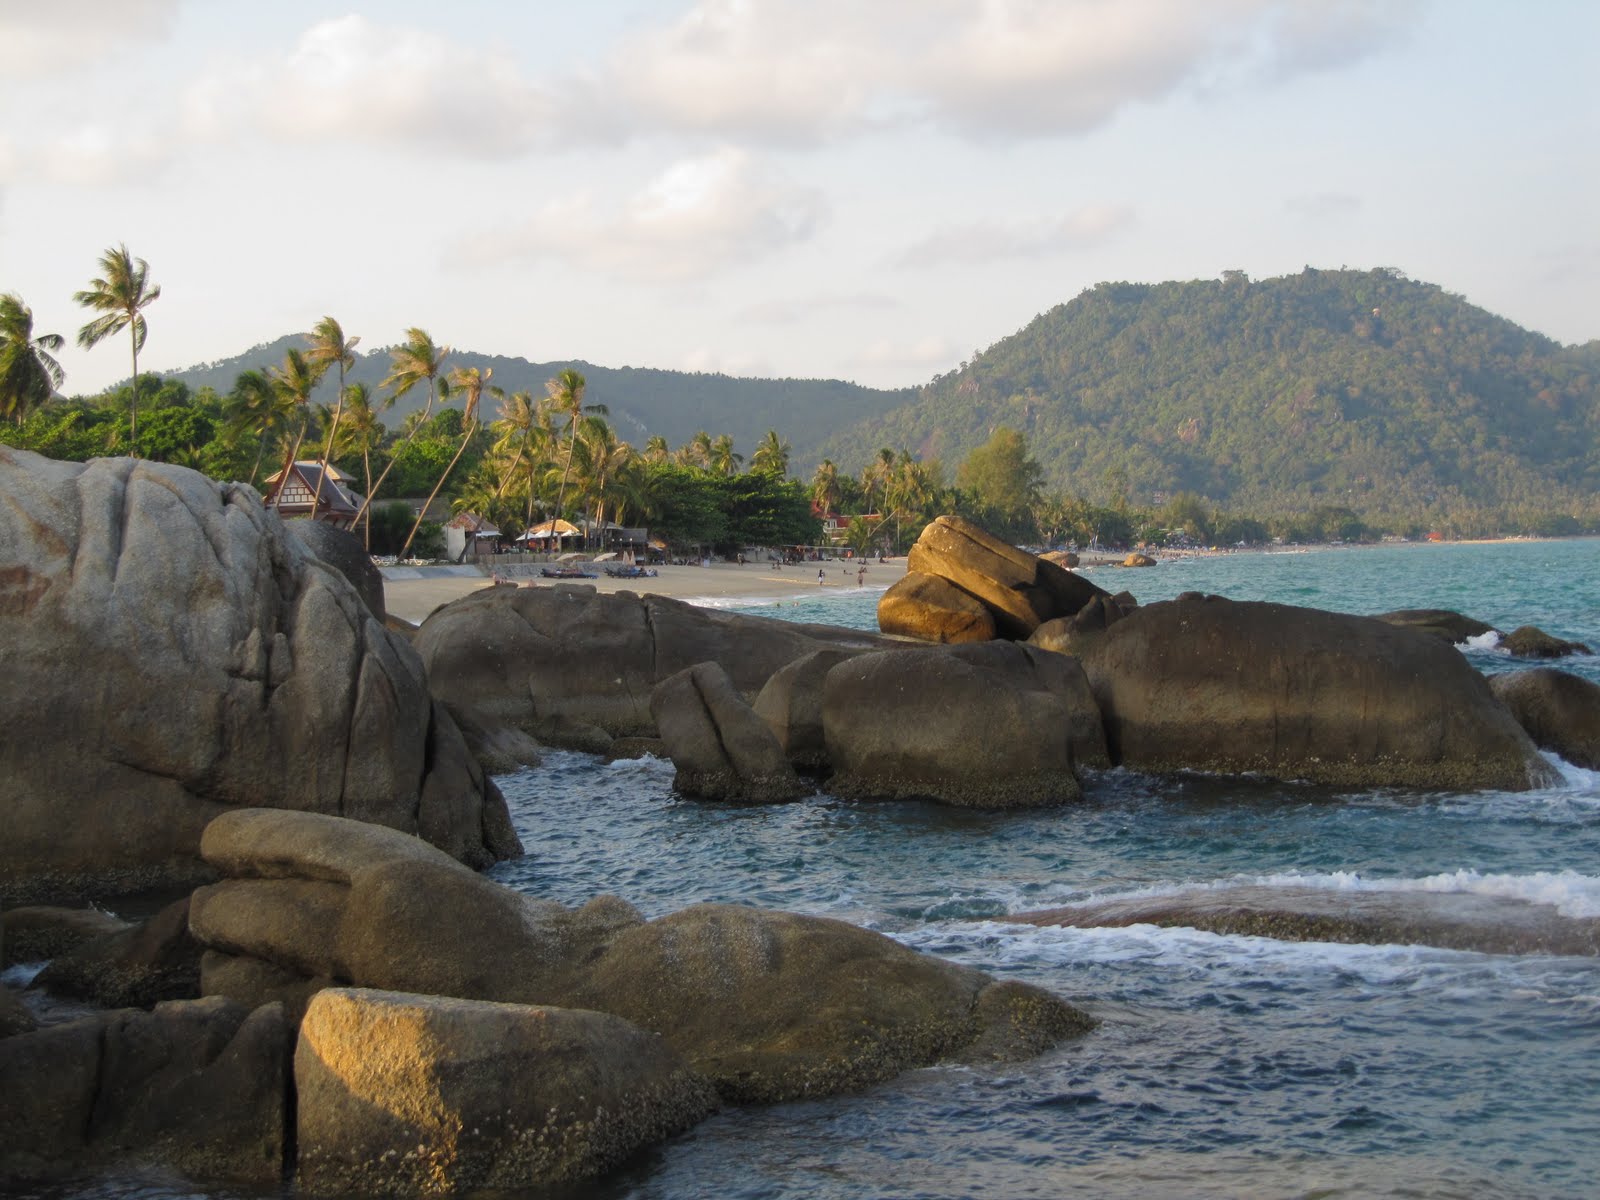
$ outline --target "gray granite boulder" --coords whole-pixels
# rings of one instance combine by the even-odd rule
[[[780,803],[796,799],[810,790],[797,777],[776,735],[735,690],[725,671],[717,663],[701,663],[669,677],[655,687],[650,704],[662,741],[677,770],[673,786],[684,795],[742,803]]]
[[[0,446],[0,643],[8,649],[0,683],[0,809],[8,836],[0,839],[0,900],[89,895],[192,883],[205,876],[197,852],[200,832],[211,818],[234,806],[282,807],[342,815],[416,832],[465,862],[481,866],[520,851],[502,800],[470,756],[449,714],[431,700],[422,664],[402,639],[387,633],[342,573],[308,551],[246,486],[218,484],[184,468],[127,459],[64,463]]]
[[[1600,769],[1600,686],[1579,676],[1552,668],[1540,667],[1502,673],[1489,678],[1490,689],[1540,748],[1552,751],[1570,763],[1588,769]]]

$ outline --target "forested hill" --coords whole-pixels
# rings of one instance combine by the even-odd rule
[[[912,402],[843,430],[822,449],[847,467],[884,445],[955,464],[1001,425],[1022,431],[1049,484],[1104,501],[1123,493],[1140,504],[1187,491],[1256,515],[1339,504],[1369,515],[1422,520],[1459,512],[1593,512],[1600,483],[1600,340],[1568,348],[1480,309],[1434,285],[1409,280],[1396,271],[1308,270],[1299,275],[1253,282],[1233,271],[1216,281],[1097,285],[923,388]]]
[[[816,461],[815,448],[837,429],[906,403],[916,394],[911,388],[888,392],[838,380],[764,379],[642,368],[609,368],[574,360],[548,363],[455,350],[444,365],[493,368],[492,383],[507,392],[528,391],[536,397],[545,396],[545,383],[567,367],[578,369],[587,379],[585,403],[606,405],[618,436],[641,446],[649,435],[662,434],[674,447],[688,441],[698,430],[731,435],[738,450],[747,457],[770,428],[792,445],[794,470],[808,472]],[[229,392],[241,371],[281,365],[287,348],[306,349],[306,337],[295,333],[232,358],[163,375],[194,387],[209,386],[221,393]],[[365,382],[377,397],[389,366],[389,355],[384,347],[362,354],[346,382]],[[383,417],[391,428],[426,402],[425,388],[418,386]],[[331,403],[336,385],[330,375],[317,390],[316,400]],[[486,402],[486,418],[495,417],[495,404]]]

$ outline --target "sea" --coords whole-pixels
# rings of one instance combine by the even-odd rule
[[[1040,811],[976,812],[917,802],[848,803],[820,791],[793,804],[734,808],[676,796],[670,764],[551,752],[542,767],[499,778],[528,854],[492,871],[506,885],[574,905],[604,891],[625,897],[651,917],[702,901],[759,905],[850,920],[922,951],[1054,991],[1099,1019],[1094,1032],[1020,1065],[918,1069],[856,1096],[724,1111],[602,1181],[559,1195],[620,1200],[1038,1197],[1600,1197],[1600,958],[1482,953],[1415,946],[1299,943],[1150,926],[1074,930],[999,923],[1005,914],[1221,884],[1454,893],[1525,899],[1574,918],[1600,918],[1600,774],[1558,762],[1560,783],[1535,792],[1348,791],[1252,778],[1087,773],[1082,803]],[[1094,582],[1149,603],[1192,591],[1366,613],[1418,607],[1452,608],[1508,631],[1525,623],[1600,648],[1600,541],[1576,540],[1240,553],[1164,561],[1149,569],[1093,568]],[[872,628],[879,590],[843,588],[742,607],[771,617]],[[165,1199],[198,1194],[170,1181],[119,1178],[70,1194]],[[1523,669],[1488,637],[1460,650],[1484,672]],[[1600,683],[1600,658],[1579,655],[1560,664]]]

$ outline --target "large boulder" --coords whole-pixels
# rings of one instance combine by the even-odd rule
[[[371,1195],[462,1193],[483,1189],[524,1189],[569,1184],[598,1175],[644,1148],[691,1126],[716,1107],[716,1094],[654,1035],[610,1014],[355,989],[328,989],[315,997],[304,1018],[294,1059],[299,1187],[316,1194]]]
[[[1552,668],[1540,667],[1498,674],[1489,678],[1490,689],[1540,748],[1549,750],[1572,764],[1587,769],[1600,769],[1600,685],[1578,676]]]
[[[650,703],[663,744],[677,769],[673,786],[684,795],[744,803],[770,803],[794,800],[808,791],[796,775],[774,733],[738,693],[720,665],[707,662],[683,670],[656,685]]]
[[[285,530],[323,562],[340,572],[355,589],[374,617],[381,623],[387,624],[387,612],[383,577],[367,549],[362,538],[348,530],[338,528],[326,522],[307,519],[296,519],[285,522]]]
[[[1495,631],[1491,625],[1451,610],[1435,609],[1407,609],[1378,614],[1375,619],[1432,636],[1456,645]]]
[[[553,744],[603,752],[612,738],[657,736],[649,699],[656,684],[699,662],[719,663],[742,696],[751,701],[772,674],[784,665],[825,646],[861,650],[893,644],[868,633],[698,608],[669,598],[626,592],[600,594],[590,585],[565,584],[550,588],[491,588],[478,590],[434,611],[419,629],[414,642],[435,695],[483,729],[506,725]]]
[[[73,908],[54,906],[23,906],[0,913],[0,929],[3,933],[3,947],[0,951],[0,968],[17,963],[36,963],[54,959],[96,939],[133,928],[133,924],[100,909],[91,907]]]
[[[908,572],[884,593],[876,607],[879,630],[888,635],[909,637],[928,642],[957,643],[992,640],[996,635],[996,621],[988,606],[978,599],[941,576],[913,570]]]
[[[206,876],[197,854],[200,832],[211,818],[233,806],[270,806],[345,815],[419,833],[463,861],[482,866],[520,851],[502,799],[471,758],[451,718],[430,698],[422,665],[404,641],[386,632],[342,574],[309,552],[248,487],[217,483],[184,468],[127,459],[64,463],[0,446],[0,644],[7,648],[0,680],[0,807],[7,835],[0,839],[0,901],[190,884]]]
[[[1082,661],[1102,711],[1112,759],[1133,770],[1243,772],[1346,786],[1524,790],[1552,779],[1553,772],[1465,658],[1442,641],[1373,619],[1275,604],[1242,602],[1192,594],[1140,608],[1081,646]]]
[[[1535,626],[1528,625],[1518,627],[1502,638],[1498,647],[1515,657],[1548,659],[1577,655],[1591,655],[1593,650],[1581,642],[1565,640],[1550,634]]]
[[[959,1056],[1021,1057],[1088,1027],[1088,1018],[1039,989],[995,982],[978,972],[910,951],[889,938],[835,921],[729,906],[700,906],[649,922],[621,900],[603,896],[574,911],[500,887],[414,840],[376,827],[307,814],[242,811],[223,815],[204,834],[207,859],[231,878],[195,893],[190,927],[200,941],[232,962],[259,960],[263,970],[220,970],[217,977],[241,986],[268,981],[349,986],[613,1013],[655,1034],[729,1099],[774,1101],[864,1087],[905,1069]]]
[[[0,1040],[0,1178],[39,1177],[117,1163],[161,1164],[196,1179],[242,1182],[263,1187],[278,1187],[285,1164],[289,1050],[293,1034],[277,1004],[251,1010],[220,998],[159,1004],[153,1012],[118,1010]]]
[[[1025,640],[1039,624],[1059,616],[1070,616],[1104,590],[1072,572],[1012,546],[964,518],[942,515],[925,527],[907,558],[907,570],[940,577],[983,602],[991,610],[1000,636]]]
[[[1024,645],[998,642],[860,656],[834,667],[826,676],[823,693],[823,721],[827,750],[834,769],[828,790],[851,797],[921,797],[969,807],[1002,808],[1062,803],[1082,797],[1074,766],[1108,764],[1099,714],[1081,667],[1071,658]]]
[[[783,667],[770,678],[755,700],[753,709],[772,732],[790,763],[801,769],[823,769],[829,765],[822,715],[822,699],[825,678],[831,669],[854,656],[851,652],[829,649],[816,651]]]

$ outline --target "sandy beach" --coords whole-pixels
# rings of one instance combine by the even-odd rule
[[[597,579],[579,581],[606,593],[622,591],[668,596],[690,602],[725,603],[738,600],[756,601],[825,592],[868,590],[882,592],[905,573],[905,558],[901,557],[880,563],[875,560],[846,560],[790,565],[775,571],[766,563],[731,564],[717,563],[707,566],[661,566],[655,578],[632,580],[610,578],[596,566]],[[436,608],[480,588],[493,586],[493,579],[469,567],[383,567],[387,612],[409,622],[420,623]],[[540,577],[536,566],[516,575],[518,586],[554,586],[558,582]],[[858,589],[857,569],[864,564],[866,571]],[[824,573],[822,585],[818,581],[819,567]]]

